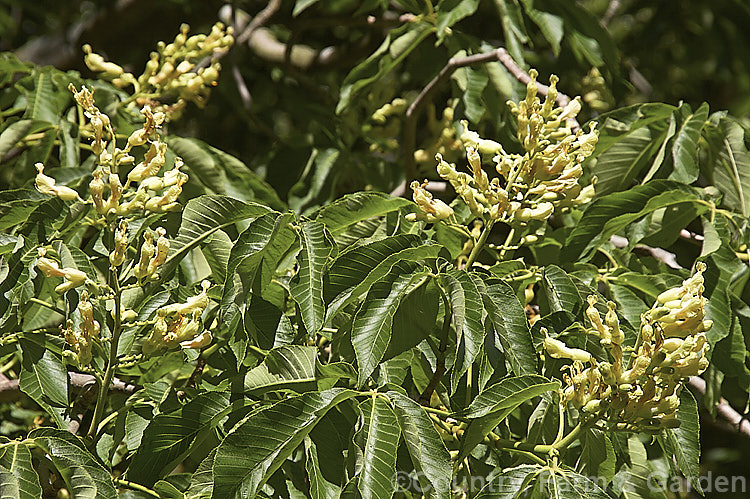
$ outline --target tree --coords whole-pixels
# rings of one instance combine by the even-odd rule
[[[4,20],[15,19],[0,60],[0,197],[0,352],[3,425],[0,446],[0,489],[6,496],[157,497],[570,497],[671,496],[687,488],[722,493],[719,477],[705,481],[699,440],[712,423],[698,410],[730,420],[746,436],[750,431],[735,409],[748,401],[747,327],[748,183],[750,168],[746,123],[714,108],[718,103],[741,115],[747,108],[745,76],[715,72],[722,86],[707,93],[691,83],[706,77],[705,66],[684,67],[684,53],[702,53],[706,62],[744,68],[743,55],[711,47],[716,39],[740,40],[749,9],[729,0],[669,17],[663,7],[634,2],[457,1],[323,2],[297,0],[225,5],[212,26],[203,26],[207,7],[176,1],[161,12],[178,34],[127,36],[138,23],[155,20],[146,3],[86,4],[88,15],[78,18],[77,3],[31,6],[19,2]],[[684,14],[712,43],[643,41],[646,32],[677,33]],[[674,57],[660,63],[651,51],[668,45]],[[727,488],[743,485],[727,472]]]

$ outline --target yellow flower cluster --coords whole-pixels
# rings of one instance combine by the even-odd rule
[[[167,305],[157,310],[157,318],[148,338],[143,343],[142,350],[145,355],[150,355],[161,351],[179,348],[185,349],[202,348],[210,344],[213,338],[210,331],[204,330],[201,318],[204,310],[209,304],[207,292],[210,286],[209,280],[201,282],[202,290],[199,294],[189,298],[183,303],[178,303]]]
[[[153,112],[150,106],[146,105],[141,110],[144,120],[143,126],[131,133],[124,148],[112,147],[111,153],[107,149],[107,142],[104,138],[104,131],[108,131],[109,137],[115,137],[108,117],[95,106],[93,92],[84,87],[79,91],[71,86],[75,98],[90,121],[89,125],[92,129],[92,149],[98,157],[100,167],[93,172],[93,178],[89,185],[92,203],[100,215],[126,216],[145,210],[150,212],[159,213],[179,210],[181,207],[177,200],[182,191],[182,187],[188,179],[188,175],[179,170],[184,164],[180,157],[175,158],[173,167],[162,176],[157,176],[166,163],[167,146],[161,139],[158,131],[165,119],[164,112]],[[141,161],[129,171],[124,187],[117,172],[121,166],[135,163],[135,158],[130,154],[134,147],[149,145]],[[41,169],[36,181],[40,191],[54,194],[54,179],[42,175]],[[72,194],[62,190],[57,196],[70,198]],[[136,191],[127,192],[130,185],[140,183]],[[109,186],[109,196],[105,201],[104,194]],[[40,185],[52,185],[43,189]]]
[[[705,265],[700,261],[696,266],[697,272],[679,287],[668,290],[659,296],[655,305],[641,317],[640,333],[636,348],[627,364],[623,356],[624,334],[620,329],[614,303],[610,302],[603,320],[595,305],[597,301],[596,296],[589,296],[586,314],[592,325],[590,333],[598,336],[602,345],[608,350],[610,361],[598,362],[589,351],[569,347],[562,341],[546,336],[544,342],[545,351],[550,357],[570,359],[569,372],[563,378],[566,385],[561,394],[561,399],[572,404],[584,414],[602,417],[610,423],[612,429],[635,431],[657,431],[662,428],[677,426],[676,412],[679,405],[679,392],[682,380],[702,373],[708,366],[706,333],[712,326],[712,322],[705,319],[706,298],[702,296]]]
[[[142,74],[136,78],[133,74],[126,72],[119,65],[106,61],[101,55],[94,53],[90,45],[84,45],[85,62],[91,70],[99,73],[120,88],[133,85],[136,95],[143,94],[138,100],[141,105],[149,103],[173,119],[185,106],[187,102],[193,102],[200,106],[204,105],[210,92],[210,87],[216,85],[221,67],[219,63],[215,61],[201,68],[201,61],[206,60],[216,53],[228,49],[234,43],[232,27],[227,27],[222,23],[216,23],[208,35],[202,34],[188,36],[189,27],[186,23],[182,25],[179,33],[171,43],[159,42],[156,52],[152,52]]]
[[[72,350],[66,350],[63,355],[81,367],[88,366],[92,359],[92,350],[93,342],[99,338],[100,328],[99,322],[94,319],[93,310],[93,306],[89,299],[89,294],[85,291],[81,293],[81,298],[77,308],[81,319],[78,329],[73,326],[73,321],[69,320],[66,329],[63,330],[64,337],[67,343],[71,346]]]
[[[458,139],[456,131],[453,125],[454,115],[454,109],[451,107],[444,107],[440,120],[437,118],[434,106],[427,106],[427,127],[429,131],[429,136],[436,139],[424,149],[419,149],[414,152],[414,159],[417,164],[425,164],[433,161],[438,154],[450,161],[455,161],[460,156],[462,147],[462,142]]]
[[[449,183],[468,206],[474,216],[494,220],[502,220],[510,224],[524,224],[532,220],[545,220],[557,209],[585,203],[591,200],[594,194],[593,183],[583,189],[578,181],[583,172],[582,161],[593,153],[598,137],[595,123],[591,124],[589,132],[573,131],[573,122],[580,109],[580,99],[576,98],[564,107],[556,106],[558,78],[552,75],[548,92],[543,103],[537,95],[537,71],[531,70],[525,99],[517,103],[509,101],[508,105],[518,124],[517,137],[524,150],[523,154],[509,153],[497,142],[480,137],[478,133],[469,129],[466,121],[461,122],[464,130],[459,138],[465,149],[470,173],[458,171],[455,164],[448,163],[439,152],[436,156],[438,174]],[[498,176],[490,178],[483,168],[483,155],[491,158]],[[430,206],[418,203],[423,209]]]

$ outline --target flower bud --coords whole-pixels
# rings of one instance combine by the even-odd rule
[[[93,172],[93,178],[89,185],[90,193],[96,210],[100,215],[106,213],[106,210],[103,199],[103,193],[106,185],[102,179],[103,174],[101,170],[98,169]]]
[[[118,65],[111,62],[107,62],[102,56],[93,52],[91,46],[88,44],[84,44],[83,50],[86,54],[84,57],[84,62],[90,70],[103,73],[109,78],[121,75],[124,71],[123,68]]]
[[[109,257],[110,263],[112,266],[117,267],[121,265],[124,261],[128,245],[127,230],[128,224],[126,220],[121,220],[120,223],[119,228],[116,232],[114,238],[114,247]]]
[[[581,101],[580,97],[576,97],[567,104],[558,118],[561,120],[574,119],[578,114],[581,110]]]
[[[155,142],[157,143],[152,143],[142,162],[135,166],[128,174],[128,182],[139,182],[145,178],[153,176],[158,173],[165,162],[165,157],[167,149],[167,144],[162,142]]]
[[[169,326],[166,321],[166,317],[167,315],[164,310],[158,310],[156,321],[152,329],[148,338],[144,342],[142,346],[143,354],[147,356],[164,347],[164,339],[168,332]]]
[[[153,235],[148,231],[144,233],[144,241],[140,249],[140,258],[138,263],[133,272],[136,278],[140,280],[148,276],[148,268],[150,260],[153,256],[156,250],[153,244]]]
[[[156,272],[157,268],[163,264],[166,260],[170,245],[169,241],[166,237],[166,230],[159,226],[156,230],[157,237],[156,246],[156,252],[150,261],[148,267],[147,274],[152,275]]]
[[[38,256],[36,264],[37,268],[42,272],[45,277],[62,277],[66,274],[59,268],[59,264],[57,262],[46,257],[46,249],[42,248],[38,248]]]
[[[126,309],[121,311],[121,322],[123,323],[134,322],[138,317],[138,313],[135,311],[131,309]]]
[[[686,291],[683,287],[679,287],[675,288],[672,288],[659,294],[657,298],[657,302],[661,304],[665,304],[676,300],[680,300],[684,295]]]
[[[581,412],[591,414],[595,414],[601,411],[604,405],[602,400],[598,399],[595,399],[588,402],[581,408]]]
[[[84,272],[77,269],[69,268],[62,268],[63,277],[67,280],[55,288],[55,291],[60,294],[79,286],[85,283],[87,276]]]
[[[546,336],[544,340],[544,347],[548,354],[553,358],[566,358],[574,361],[589,362],[593,359],[590,353],[580,349],[570,348],[562,341]]]
[[[72,201],[80,199],[76,190],[66,186],[57,186],[55,179],[44,174],[44,165],[41,163],[36,163],[35,166],[38,172],[35,179],[35,185],[38,191],[44,194],[53,195],[58,197],[64,201]]]
[[[682,347],[684,340],[680,338],[668,338],[664,340],[661,349],[669,353],[673,352]]]
[[[107,211],[112,210],[116,210],[119,205],[119,202],[122,197],[123,191],[123,187],[117,174],[112,171],[109,175],[110,196],[106,203]]]
[[[183,349],[199,349],[209,345],[212,341],[212,335],[210,331],[206,330],[191,340],[188,340],[180,342],[180,347]]]
[[[161,308],[160,311],[163,311],[167,315],[171,315],[176,314],[184,316],[193,314],[196,310],[203,311],[208,305],[210,301],[206,293],[211,284],[209,281],[205,280],[201,284],[202,290],[198,295],[188,298],[185,303],[170,304]]]
[[[413,200],[427,217],[427,221],[434,221],[446,219],[454,213],[452,208],[439,199],[434,199],[431,193],[425,189],[427,181],[422,184],[414,180],[411,184],[413,192]]]
[[[615,311],[616,306],[614,302],[610,301],[607,303],[608,311],[605,316],[605,323],[608,327],[612,343],[620,345],[624,342],[624,335],[619,326],[619,320]]]
[[[493,154],[504,153],[502,145],[495,141],[487,139],[481,139],[477,144],[477,149],[479,153],[484,154]]]

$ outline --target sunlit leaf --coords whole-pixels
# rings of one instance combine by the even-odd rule
[[[255,203],[246,203],[230,197],[211,195],[209,196],[201,196],[190,200],[183,209],[182,220],[177,236],[171,243],[168,257],[160,273],[165,277],[170,273],[189,251],[201,243],[216,231],[224,228],[241,220],[253,219],[271,211],[269,208]]]
[[[315,364],[317,356],[317,348],[299,345],[289,345],[273,348],[261,364],[246,373],[244,379],[244,391],[257,392],[285,387],[293,388],[298,385],[302,386],[307,383],[315,382]]]
[[[700,425],[697,404],[691,393],[687,390],[682,390],[679,395],[680,403],[677,412],[677,418],[680,423],[678,428],[667,428],[659,438],[667,453],[674,456],[681,471],[699,493],[702,493],[700,469]]]
[[[208,436],[211,430],[216,427],[227,414],[229,398],[226,394],[215,392],[208,392],[200,395],[175,412],[156,415],[144,431],[140,446],[134,456],[128,469],[128,477],[132,480],[147,486],[153,485],[157,480],[165,476],[189,453],[195,442]]]
[[[67,485],[73,497],[87,499],[110,499],[117,496],[110,473],[88,452],[80,439],[66,430],[58,430],[50,428],[39,428],[31,432],[28,437],[47,454]]]
[[[596,247],[609,240],[610,236],[621,230],[631,223],[659,209],[682,203],[694,203],[697,216],[708,210],[696,190],[683,184],[670,181],[656,180],[628,190],[611,194],[595,200],[585,210],[583,216],[568,237],[560,255],[561,260],[575,261],[581,258],[587,258]]]
[[[309,333],[316,334],[323,326],[325,314],[325,302],[323,296],[323,275],[329,264],[329,258],[334,256],[335,248],[327,235],[324,225],[319,222],[304,222],[298,230],[300,249],[300,253],[298,257],[299,268],[297,273],[290,283],[290,293],[299,306],[304,324]]]
[[[449,454],[442,440],[430,418],[421,406],[409,398],[396,392],[389,392],[388,397],[392,400],[397,418],[413,464],[418,474],[418,479],[428,498],[440,499],[448,498],[452,474],[452,468]]]
[[[457,336],[456,358],[451,376],[451,391],[454,392],[460,379],[474,362],[481,349],[484,340],[485,332],[483,321],[484,308],[482,302],[482,298],[476,285],[466,271],[455,271],[440,276],[449,297],[453,323]]]
[[[393,318],[403,298],[410,289],[428,274],[424,271],[416,271],[418,266],[405,262],[397,262],[393,267],[390,274],[372,285],[362,305],[355,315],[352,326],[352,343],[357,359],[359,376],[358,383],[361,387],[372,373],[384,356],[391,337]]]
[[[361,459],[358,483],[358,489],[363,499],[389,499],[395,490],[394,483],[394,478],[396,470],[396,453],[400,437],[400,428],[397,422],[396,416],[388,403],[382,397],[372,397],[361,402],[358,408],[361,419],[361,427],[354,436],[354,441],[361,449]]]
[[[339,403],[354,396],[356,392],[338,388],[325,391],[308,393],[284,400],[244,418],[227,436],[219,446],[215,456],[213,469],[214,483],[213,497],[234,497],[243,493],[252,498],[268,479],[297,448],[326,412]]]
[[[7,499],[41,497],[42,493],[37,473],[32,465],[32,455],[27,445],[17,441],[11,441],[4,437],[0,437],[0,498]]]
[[[537,359],[533,344],[527,319],[523,307],[510,286],[502,281],[486,286],[480,280],[475,278],[473,282],[477,283],[482,296],[484,306],[503,347],[503,353],[509,361],[514,373],[518,375],[536,372]]]

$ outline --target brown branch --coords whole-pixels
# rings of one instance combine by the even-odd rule
[[[616,13],[620,6],[620,0],[610,0],[608,7],[604,15],[601,20],[601,24],[606,28],[609,24]]]
[[[436,365],[435,372],[419,399],[421,405],[429,406],[432,395],[437,387],[446,370],[445,359],[453,314],[448,299],[441,288],[442,297],[446,312],[443,321],[443,326],[442,335],[436,356]]]
[[[448,183],[443,181],[428,181],[428,184],[425,186],[427,190],[434,194],[441,194],[447,192],[448,187]],[[405,183],[402,183],[391,192],[390,195],[396,197],[403,197],[409,192],[408,187]]]
[[[255,31],[261,26],[265,25],[278,10],[281,5],[281,0],[270,0],[264,9],[261,10],[249,23],[244,29],[241,34],[237,35],[236,42],[238,44],[242,44],[248,41]]]
[[[677,262],[675,254],[662,248],[654,247],[642,244],[636,244],[634,249],[647,253],[655,259],[664,263],[671,268],[676,269],[682,269],[683,267]],[[617,235],[612,235],[610,238],[610,242],[617,248],[624,248],[628,246],[628,240],[624,237]]]
[[[212,55],[207,57],[201,61],[195,66],[194,71],[207,66],[221,59],[229,53],[232,47],[246,43],[260,27],[267,23],[278,10],[281,4],[281,0],[270,0],[268,3],[255,17],[251,18],[245,12],[234,9],[232,5],[227,4],[222,7],[219,12],[219,18],[228,25],[235,31],[234,42],[232,46],[222,49],[217,49]]]
[[[445,361],[444,357],[438,357],[437,363],[435,372],[426,388],[419,398],[419,402],[421,405],[430,406],[431,397],[438,385],[442,377],[445,373]]]
[[[271,0],[263,10],[258,13],[255,17],[251,18],[243,11],[232,11],[231,6],[227,5],[220,10],[219,17],[226,23],[230,25],[239,33],[236,37],[234,46],[245,44],[255,55],[267,61],[278,64],[287,64],[291,67],[302,70],[306,70],[313,66],[320,67],[329,67],[337,64],[353,54],[358,54],[370,45],[370,37],[364,37],[359,44],[354,46],[350,52],[341,47],[333,46],[317,49],[303,44],[285,43],[279,40],[271,30],[264,26],[280,7],[281,1]],[[225,56],[231,49],[225,49],[211,56],[208,61],[212,62]],[[200,64],[206,64],[205,60]]]
[[[416,123],[422,109],[441,85],[448,80],[457,69],[472,65],[498,61],[504,65],[511,75],[523,84],[527,84],[530,80],[529,76],[513,59],[505,48],[501,47],[492,51],[468,56],[451,58],[435,77],[425,86],[408,108],[405,115],[403,139],[403,157],[406,177],[405,185],[416,178],[416,164],[413,156],[416,145]],[[557,104],[563,107],[569,103],[570,99],[566,94],[559,92],[556,99]],[[538,93],[543,96],[547,95],[549,87],[538,82]],[[574,122],[574,129],[580,128],[577,122]]]
[[[19,385],[19,379],[6,379],[0,381],[0,402],[5,402],[17,399],[21,393]],[[74,372],[68,372],[71,386],[79,388],[83,388],[96,383],[96,378],[92,375]],[[110,385],[110,390],[123,392],[130,394],[134,393],[138,387],[135,385],[114,377]]]
[[[750,422],[738,412],[723,398],[721,398],[716,407],[717,414],[729,423],[740,433],[750,438]],[[696,376],[689,379],[689,385],[696,389],[701,395],[705,395],[706,391],[706,382],[701,378]]]

